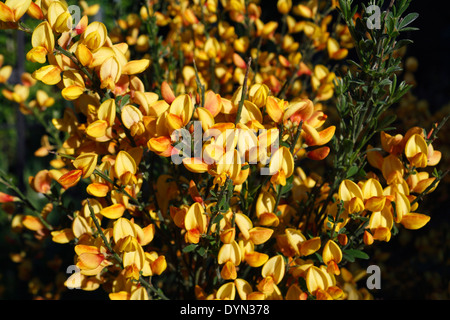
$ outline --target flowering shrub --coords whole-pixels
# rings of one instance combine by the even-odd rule
[[[327,299],[369,298],[371,293],[354,285],[355,278],[345,266],[352,261],[369,258],[364,249],[379,242],[387,242],[403,228],[415,230],[424,227],[431,218],[419,206],[421,199],[434,190],[446,174],[436,169],[442,154],[432,146],[446,118],[427,128],[414,126],[396,134],[392,114],[386,112],[406,94],[411,86],[398,79],[403,57],[399,52],[409,41],[401,37],[418,15],[406,12],[409,1],[392,1],[381,15],[381,28],[370,28],[368,11],[347,1],[277,1],[278,19],[267,18],[257,1],[148,1],[137,11],[119,18],[111,29],[99,21],[88,20],[99,8],[80,1],[83,14],[79,21],[74,21],[67,3],[60,1],[8,0],[0,5],[2,29],[15,29],[30,35],[31,47],[25,58],[39,67],[22,75],[22,83],[14,85],[7,83],[13,69],[7,64],[0,69],[4,97],[14,102],[23,113],[38,120],[47,132],[34,156],[50,158],[49,165],[28,178],[29,186],[46,200],[42,208],[34,203],[2,171],[1,181],[8,191],[0,193],[0,199],[15,231],[34,236],[33,246],[44,248],[50,239],[72,254],[76,272],[66,279],[56,279],[58,293],[62,286],[90,291],[103,288],[111,299]],[[57,86],[59,94],[49,89]]]

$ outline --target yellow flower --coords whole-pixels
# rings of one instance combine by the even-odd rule
[[[413,134],[407,141],[405,147],[405,154],[408,160],[412,166],[419,168],[423,168],[427,166],[428,160],[428,146],[425,140],[422,136],[418,134]]]
[[[262,268],[261,273],[263,279],[258,285],[259,290],[266,294],[271,294],[275,290],[276,284],[279,284],[284,277],[285,273],[285,264],[283,256],[277,255],[267,261]]]
[[[279,184],[283,186],[286,185],[286,179],[292,175],[294,171],[294,160],[292,155],[290,151],[286,147],[282,146],[274,153],[270,161],[269,168],[269,172],[272,176],[271,181],[274,184]]]
[[[111,56],[104,61],[101,65],[99,74],[100,76],[101,86],[99,87],[109,89],[113,91],[115,90],[116,84],[119,80],[121,76],[122,72],[122,68],[120,62],[116,56]]]
[[[339,246],[332,240],[328,240],[323,249],[322,255],[323,261],[327,266],[327,268],[328,272],[332,274],[339,275],[340,271],[338,265],[342,260],[343,255],[341,250]]]
[[[18,22],[22,16],[26,13],[32,1],[30,0],[6,0],[6,3],[0,2],[0,20],[6,22]]]
[[[186,214],[184,224],[187,231],[185,235],[186,241],[190,243],[198,243],[200,239],[201,235],[205,233],[207,228],[207,218],[204,209],[200,203],[196,202],[191,206]]]
[[[360,188],[357,184],[352,181],[348,179],[343,181],[340,185],[338,193],[339,195],[339,199],[343,201],[345,210],[350,213],[360,212],[364,210],[365,207],[363,202],[364,198],[363,194]]]
[[[323,65],[316,65],[314,68],[313,73],[311,77],[311,81],[314,92],[316,92],[316,99],[322,101],[329,100],[333,96],[334,92],[334,84],[333,82],[336,77],[334,73],[329,71],[328,68]]]
[[[277,8],[280,13],[283,14],[288,14],[292,7],[292,1],[290,0],[278,0],[277,4]]]

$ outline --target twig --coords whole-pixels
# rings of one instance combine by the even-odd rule
[[[246,72],[245,77],[243,83],[242,93],[238,108],[236,117],[235,121],[235,125],[239,123],[242,111],[243,106],[245,101],[248,89],[247,84],[249,73],[249,72],[251,65],[252,59],[250,56],[248,59]]]

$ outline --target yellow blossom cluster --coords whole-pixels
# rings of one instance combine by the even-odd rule
[[[38,81],[58,88],[66,106],[59,117],[50,121],[57,130],[55,137],[44,136],[35,156],[51,156],[50,167],[29,178],[31,188],[49,200],[43,209],[31,214],[13,214],[12,228],[31,230],[39,241],[48,237],[74,251],[74,262],[79,271],[65,280],[65,285],[89,291],[102,287],[114,299],[189,298],[188,292],[194,292],[197,299],[346,299],[353,295],[370,296],[356,291],[353,276],[341,265],[350,239],[344,230],[351,224],[357,224],[361,241],[367,246],[377,241],[389,241],[393,228],[400,224],[409,229],[422,228],[431,217],[416,212],[420,195],[437,186],[424,168],[438,164],[441,154],[433,148],[422,128],[414,127],[403,136],[380,133],[382,151],[368,145],[367,158],[373,170],[361,181],[344,179],[335,195],[330,192],[330,182],[306,168],[310,163],[324,163],[331,151],[328,144],[336,134],[336,126],[329,121],[323,104],[331,104],[337,76],[327,62],[340,63],[354,46],[347,26],[333,21],[332,11],[338,6],[334,0],[324,13],[321,1],[313,0],[294,4],[289,0],[279,0],[276,5],[281,21],[262,21],[262,8],[257,1],[227,0],[167,1],[162,8],[153,1],[147,2],[138,13],[130,13],[109,30],[104,23],[87,19],[99,9],[80,2],[85,14],[75,25],[66,2],[54,0],[8,0],[0,5],[2,28],[15,28],[30,34],[32,47],[26,54],[26,60],[41,65],[30,74],[23,74],[22,83],[1,92],[5,97],[19,105],[23,113],[43,112],[59,103],[44,90],[37,90],[35,100],[28,102],[30,88]],[[49,217],[65,196],[75,189],[83,198],[74,210],[66,207],[65,218],[56,223]],[[6,83],[13,68],[4,65],[0,70],[0,82]],[[174,278],[189,291],[166,286],[165,280]],[[7,203],[21,200],[8,194],[0,193],[0,202]],[[25,13],[37,24],[31,29],[20,20]],[[156,28],[165,28],[164,39],[155,34]],[[316,188],[319,194],[315,199],[310,196]],[[312,64],[314,55],[323,59]]]

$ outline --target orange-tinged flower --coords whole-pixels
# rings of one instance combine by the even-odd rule
[[[136,163],[132,156],[128,152],[121,150],[117,155],[115,161],[114,168],[114,172],[117,178],[125,185],[129,184],[131,182],[136,182],[136,178],[135,176],[137,168]]]
[[[32,231],[39,231],[44,229],[45,227],[38,217],[29,215],[25,215],[22,219],[22,225],[26,228]]]
[[[255,251],[251,251],[253,252],[246,252],[244,256],[244,259],[246,263],[252,267],[259,267],[266,263],[269,258],[269,256],[267,254]]]
[[[268,228],[262,227],[255,227],[249,230],[250,241],[251,240],[255,245],[258,245],[264,243],[269,240],[272,235],[274,231],[274,230]]]
[[[329,57],[334,60],[341,60],[345,58],[348,54],[348,49],[344,48],[341,48],[337,40],[333,38],[328,38],[327,43],[327,49]]]
[[[82,43],[78,43],[77,47],[75,51],[75,54],[79,62],[84,66],[89,67],[91,64],[93,60],[93,55],[92,53],[87,46]]]
[[[357,184],[350,180],[346,179],[340,185],[338,193],[339,195],[339,199],[344,202],[344,208],[350,213],[359,212],[364,210],[363,194],[360,188]]]
[[[197,107],[195,110],[194,116],[198,118],[198,119],[201,123],[203,131],[206,131],[215,124],[214,116],[212,114],[207,108],[203,107]]]
[[[383,131],[380,134],[380,138],[382,147],[385,151],[389,153],[397,156],[401,154],[403,150],[404,146],[403,142],[404,138],[401,134],[397,134],[393,136]]]
[[[70,31],[72,28],[72,17],[68,10],[67,6],[63,2],[59,1],[53,1],[50,5],[47,11],[47,18],[53,30],[58,33],[62,33]]]
[[[133,278],[138,279],[139,277],[139,271],[144,267],[145,259],[145,255],[142,247],[138,244],[136,245],[136,249],[137,250],[124,252],[123,257],[123,264],[124,268],[131,267],[132,267],[133,272],[128,275]],[[135,271],[136,269],[137,273],[136,275]]]
[[[160,156],[166,157],[170,157],[172,154],[173,148],[171,138],[168,136],[159,136],[161,137],[151,138],[147,143],[147,145],[150,150],[154,152]]]
[[[276,208],[275,207],[276,199],[270,192],[262,191],[258,197],[256,204],[256,215],[260,222],[262,226],[277,226],[279,223],[279,219],[275,212]]]
[[[165,256],[161,255],[156,257],[152,256],[150,265],[152,272],[152,274],[156,275],[160,275],[161,274],[166,270],[167,266],[167,264]]]
[[[0,20],[4,22],[18,22],[22,16],[26,13],[31,4],[31,0],[8,0],[4,3],[0,3]]]
[[[249,229],[253,228],[253,224],[249,217],[238,211],[235,215],[235,222],[239,229],[244,239],[249,240],[250,238]]]
[[[323,131],[318,132],[316,128],[313,127],[307,123],[303,123],[302,128],[303,132],[302,134],[304,138],[305,143],[309,146],[316,146],[323,145],[327,143],[331,140],[334,135],[336,128],[335,126],[330,126],[325,129],[321,130]]]
[[[371,166],[380,170],[381,170],[383,162],[384,159],[382,154],[376,150],[375,151],[373,146],[369,144],[366,149],[367,153],[367,159],[369,163]]]
[[[101,272],[103,268],[112,264],[111,262],[106,259],[103,251],[95,246],[81,244],[75,245],[75,251],[78,256],[76,265],[81,269],[81,274],[88,275],[95,275]]]
[[[98,109],[97,114],[98,120],[102,120],[107,122],[108,126],[112,126],[114,124],[116,115],[116,104],[114,99],[107,99],[103,102],[102,102]]]
[[[242,257],[240,248],[236,241],[232,241],[231,243],[224,243],[219,251],[217,259],[218,259],[218,264],[222,265],[223,264],[227,264],[225,263],[230,262],[233,266],[237,266],[241,263]],[[230,266],[226,267],[230,269]]]
[[[216,173],[210,172],[215,176],[214,183],[218,183],[218,184],[222,185],[226,182],[227,177],[234,181],[238,178],[242,167],[241,158],[237,150],[235,149],[225,153],[220,159],[217,163]]]
[[[100,5],[99,4],[87,5],[89,4],[85,1],[83,0],[78,2],[83,10],[83,15],[89,16],[93,16],[97,14],[100,9]]]
[[[101,89],[106,88],[114,91],[116,84],[119,80],[121,76],[122,72],[122,68],[117,56],[113,56],[106,59],[101,65],[99,73],[101,84]]]
[[[129,75],[135,75],[144,72],[150,65],[150,60],[148,59],[142,59],[138,60],[134,60],[127,62],[123,68],[122,69],[122,74]]]
[[[383,209],[386,202],[386,198],[383,194],[383,189],[379,181],[374,179],[375,178],[370,178],[363,183],[361,190],[362,191],[365,208],[370,211],[380,211]]]
[[[188,94],[177,96],[171,104],[168,111],[169,111],[166,118],[166,124],[169,128],[169,132],[182,128],[187,125],[192,116],[193,112],[193,104],[192,100]]]
[[[383,176],[388,184],[399,183],[403,180],[404,168],[403,164],[397,156],[391,154],[386,157],[385,157],[383,161],[382,168],[381,168]]]
[[[327,269],[320,268],[315,266],[311,266],[308,270],[306,276],[306,282],[308,290],[311,294],[315,295],[318,290],[327,290],[330,286],[334,285],[333,280],[326,270]]]
[[[308,5],[303,4],[299,4],[297,5],[293,8],[293,12],[297,15],[299,15],[305,18],[312,18],[317,10],[317,6],[313,6],[312,4],[316,3],[314,2],[309,2]]]
[[[314,112],[314,106],[311,100],[307,99],[301,99],[290,103],[285,111],[283,118],[285,121],[289,119],[292,122],[298,124],[302,121],[305,122],[310,119]]]
[[[388,242],[391,237],[391,230],[393,226],[394,220],[391,212],[389,207],[386,205],[382,211],[372,212],[369,221],[368,227],[370,231],[373,236],[373,239]]]
[[[0,193],[0,203],[6,203],[15,201],[17,198],[8,194],[1,192]]]
[[[299,286],[298,284],[294,283],[295,284],[290,285],[285,297],[286,300],[306,300],[307,298],[307,293],[303,292]]]
[[[286,185],[286,179],[290,177],[293,173],[294,169],[294,160],[292,155],[290,151],[286,147],[282,146],[274,153],[270,161],[269,168],[269,172],[272,176],[271,181],[273,184],[277,184]]]
[[[30,177],[29,180],[30,185],[34,191],[45,194],[50,193],[51,185],[51,183],[53,179],[48,170],[40,170],[34,177]]]
[[[289,246],[290,250],[285,250],[285,254],[291,256],[295,255],[302,256],[306,256],[310,255],[314,253],[320,249],[321,243],[320,237],[315,237],[307,240],[306,238],[300,230],[292,228],[286,228],[284,235],[279,235],[277,240],[279,240],[280,244],[285,241],[283,240],[284,236],[287,241],[286,244]]]
[[[306,153],[306,157],[312,160],[317,160],[317,161],[325,159],[329,154],[330,150],[330,148],[325,146],[326,147],[320,147],[316,149],[309,151]]]
[[[283,119],[283,117],[285,110],[288,106],[288,102],[278,98],[272,96],[268,96],[267,99],[266,106],[266,110],[271,119],[276,123],[280,123]]]
[[[41,9],[36,3],[32,2],[31,2],[29,7],[27,11],[27,15],[34,19],[41,20],[42,20],[45,18]]]
[[[190,243],[198,243],[202,234],[206,232],[207,224],[207,217],[204,209],[200,203],[196,202],[191,206],[186,214],[184,224],[187,231],[185,235],[186,241]]]
[[[37,105],[41,110],[45,110],[46,108],[50,107],[55,103],[55,99],[53,97],[49,97],[49,95],[43,90],[37,90],[36,95],[36,100],[35,100]]]
[[[83,174],[82,170],[71,170],[59,177],[57,181],[66,189],[67,189],[77,184],[81,178],[82,174]]]
[[[301,255],[300,248],[301,250],[301,244],[305,242],[306,238],[300,230],[291,228],[286,228],[285,231],[285,237],[289,246],[293,251],[292,255]],[[285,254],[290,256],[292,254],[288,254],[288,251],[285,251]],[[279,235],[278,240],[281,240],[281,237]]]
[[[65,228],[61,230],[52,231],[51,233],[52,237],[52,241],[61,244],[68,243],[76,238],[71,228]]]
[[[280,283],[283,278],[285,274],[285,264],[284,259],[282,255],[276,255],[268,260],[264,265],[261,271],[262,278],[266,278],[271,277],[273,280],[275,284],[276,284]]]
[[[316,99],[320,101],[324,101],[328,100],[333,96],[334,92],[334,84],[333,82],[336,76],[333,72],[330,72],[328,68],[323,65],[316,65],[311,76],[311,81],[313,89],[316,93]]]
[[[86,135],[94,139],[104,137],[106,133],[109,126],[108,122],[104,120],[96,120],[88,125],[85,131]]]
[[[58,84],[61,80],[61,70],[58,66],[52,65],[46,65],[48,66],[44,66],[37,70],[33,72],[32,76],[37,80],[41,81],[46,84],[49,85],[54,85]]]
[[[407,229],[414,230],[419,229],[426,225],[430,220],[430,216],[424,215],[424,214],[409,212],[411,213],[404,214],[400,223]]]
[[[371,233],[367,230],[364,231],[363,240],[365,245],[372,245],[374,241],[374,239]]]
[[[28,52],[26,58],[33,62],[45,63],[47,54],[53,52],[55,42],[53,33],[50,25],[46,20],[37,26],[32,33],[32,37],[31,41],[33,49]]]
[[[422,136],[418,134],[413,134],[407,141],[405,147],[405,154],[408,160],[412,166],[419,168],[423,168],[427,166],[428,160],[428,146],[425,140]]]
[[[418,174],[413,174],[408,177],[407,182],[411,192],[419,194],[423,193],[436,179],[436,177],[429,177],[429,173],[425,171],[421,172],[416,173]],[[428,191],[430,192],[434,191],[438,184],[438,182],[433,188]]]
[[[114,241],[116,244],[120,242],[120,240],[129,236],[134,237],[134,239],[137,235],[135,225],[129,220],[125,218],[121,217],[114,221],[113,228],[113,237]]]
[[[122,108],[121,114],[121,118],[124,125],[127,129],[129,129],[132,136],[141,135],[145,132],[145,127],[143,121],[143,117],[142,113],[139,109],[132,105],[127,105]]]
[[[342,260],[343,255],[341,250],[339,246],[332,240],[328,240],[323,249],[322,255],[323,261],[327,266],[327,268],[328,272],[339,276],[340,272],[338,265]]]
[[[259,19],[255,21],[255,23],[257,31],[257,36],[259,36],[263,38],[271,39],[272,38],[275,31],[278,27],[278,22],[274,21],[270,21],[266,23],[263,22]]]
[[[100,213],[107,218],[112,219],[117,219],[121,217],[124,213],[126,208],[125,207],[123,204],[118,203],[101,209]]]
[[[238,278],[234,280],[235,288],[238,293],[238,294],[242,301],[243,300],[247,300],[248,296],[253,292],[253,289],[251,285],[246,280],[239,278]]]
[[[73,162],[74,167],[82,171],[82,177],[83,179],[91,176],[91,175],[94,171],[96,169],[98,156],[96,153],[84,153],[86,154],[82,154],[76,158]]]
[[[410,213],[411,209],[410,201],[406,195],[400,192],[396,191],[395,190],[394,195],[395,210],[396,216],[394,217],[394,221],[398,223],[402,221],[403,217],[409,213]]]
[[[209,37],[211,38],[207,39],[204,45],[204,51],[209,59],[215,59],[220,58],[221,52],[220,44],[215,37]]]
[[[427,165],[429,166],[433,166],[437,165],[440,161],[442,156],[442,153],[439,151],[434,149],[431,143],[428,146],[428,154],[427,152],[428,161]]]
[[[110,190],[110,188],[107,184],[94,182],[89,184],[86,189],[87,193],[95,197],[100,197],[98,198],[106,197],[106,196]]]

